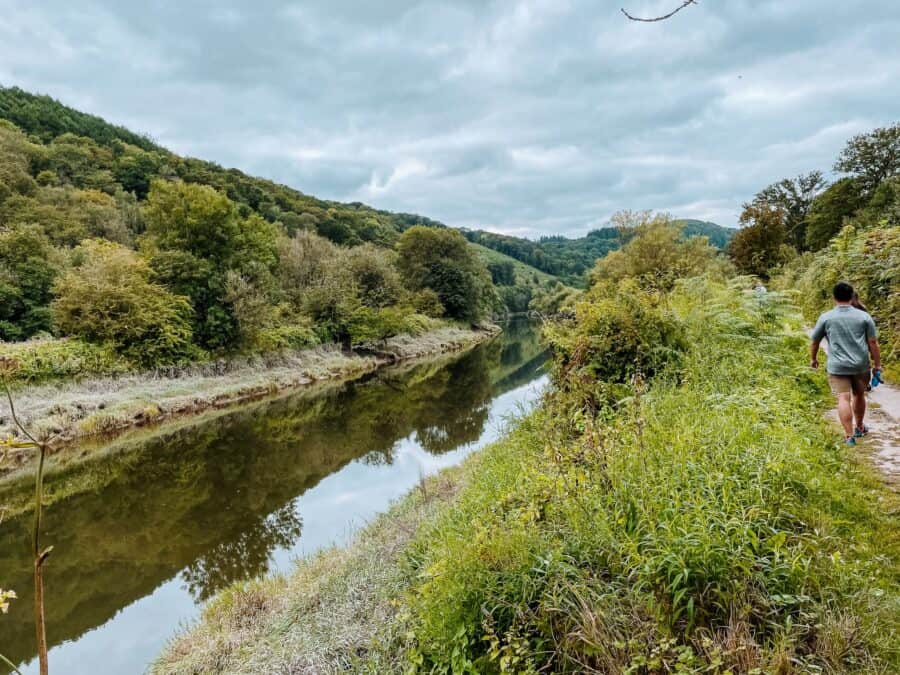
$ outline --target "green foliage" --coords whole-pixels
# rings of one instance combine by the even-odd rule
[[[396,304],[402,299],[404,291],[396,263],[396,254],[392,251],[379,248],[371,244],[366,244],[348,250],[342,257],[342,264],[346,266],[362,304],[370,308],[382,308]]]
[[[122,127],[113,126],[98,117],[76,111],[63,105],[49,97],[31,94],[16,87],[8,88],[0,87],[0,117],[11,121],[46,142],[65,133],[71,133],[91,138],[102,144],[110,144],[117,139],[148,150],[159,149],[146,137],[135,134]]]
[[[799,262],[796,268],[787,269],[779,282],[782,287],[794,288],[798,291],[807,319],[811,321],[832,304],[832,287],[839,281],[847,281],[853,285],[878,324],[883,358],[892,375],[900,375],[900,251],[900,229],[895,225],[886,225],[860,230],[849,224],[832,240],[827,248]]]
[[[33,225],[16,225],[6,228],[0,228],[0,340],[12,341],[29,338],[36,333],[50,331],[51,321],[48,306],[51,296],[51,288],[60,266],[59,256],[40,227]]]
[[[397,245],[399,270],[407,286],[414,292],[428,288],[435,292],[449,317],[474,321],[480,320],[485,314],[490,300],[491,284],[487,270],[469,248],[464,237],[458,231],[417,226],[405,231]]]
[[[581,291],[557,283],[550,287],[544,289],[538,294],[533,297],[529,305],[529,310],[538,312],[542,317],[552,317],[565,312],[574,311],[574,305],[581,295]]]
[[[487,268],[491,275],[492,281],[496,286],[514,286],[516,281],[515,271],[515,267],[510,259],[505,261],[493,261],[488,263]]]
[[[870,132],[855,136],[849,140],[834,165],[834,170],[856,176],[864,191],[870,191],[877,187],[884,180],[900,174],[900,122],[886,127],[877,128]]]
[[[36,187],[35,182],[31,175],[34,162],[39,153],[38,148],[30,143],[24,135],[18,129],[4,121],[0,119],[0,205],[11,195],[32,193]]]
[[[543,236],[537,241],[489,232],[467,230],[463,233],[472,242],[496,251],[544,272],[558,277],[566,284],[577,287],[584,286],[584,275],[594,264],[596,260],[621,247],[630,237],[629,233],[616,225],[590,231],[585,237],[571,239],[561,236]],[[717,248],[724,248],[734,231],[709,222],[688,219],[672,221],[686,237],[703,236]]]
[[[465,252],[430,269],[427,282],[407,288],[401,276],[394,247],[403,232],[415,227],[438,231],[442,225],[419,216],[378,211],[359,203],[343,204],[323,201],[284,186],[199,160],[179,157],[143,137],[67,107],[49,98],[0,87],[0,138],[0,328],[0,339],[22,339],[49,328],[54,287],[61,293],[65,285],[53,280],[64,273],[67,284],[84,273],[82,261],[88,250],[98,255],[94,238],[141,251],[140,283],[179,298],[161,323],[189,316],[191,345],[220,353],[292,348],[330,340],[350,345],[357,336],[387,336],[399,330],[420,330],[423,315],[479,320],[499,302],[479,261]],[[119,349],[138,357],[126,343],[159,340],[159,353],[149,353],[142,363],[156,363],[186,356],[180,329],[154,337],[131,335],[125,326]],[[100,329],[104,337],[96,336],[65,298],[57,298],[58,329],[95,340],[113,338],[109,325]],[[508,302],[524,310],[531,298],[531,289],[517,288]],[[140,302],[110,313],[124,319]],[[183,312],[183,298],[188,299],[191,312]],[[104,266],[116,256],[103,254]],[[145,278],[144,259],[149,263],[149,277]],[[66,273],[73,262],[78,270]]]
[[[250,322],[261,318],[267,310],[266,289],[273,282],[271,276],[277,261],[277,228],[258,216],[240,217],[233,203],[225,196],[208,187],[181,183],[169,183],[157,180],[152,183],[144,213],[147,229],[146,247],[152,254],[151,262],[158,279],[179,293],[190,298],[195,318],[193,328],[197,340],[204,348],[217,349],[232,347],[259,328],[264,328],[264,321],[251,326]],[[240,319],[235,315],[235,299],[241,298]],[[237,286],[239,277],[242,284],[241,290]]]
[[[628,277],[636,280],[642,289],[670,289],[678,279],[704,273],[718,267],[723,274],[727,267],[718,260],[718,251],[702,237],[683,237],[680,228],[666,215],[652,216],[648,213],[639,215],[637,221],[628,228],[628,243],[597,261],[590,275],[591,284],[613,282]]]
[[[675,375],[666,367],[647,389],[639,384],[615,406],[586,411],[563,396],[520,424],[509,438],[479,454],[467,468],[463,490],[437,522],[421,529],[406,556],[408,590],[403,600],[396,648],[405,648],[412,672],[873,672],[891,672],[899,667],[894,642],[898,628],[896,575],[900,569],[900,550],[880,500],[886,496],[842,455],[819,410],[822,382],[804,367],[804,338],[796,312],[775,292],[763,299],[704,281],[681,281],[667,301],[687,340]],[[600,304],[582,315],[589,325],[611,307]],[[573,330],[592,333],[580,320]]]
[[[635,279],[628,279],[615,286],[604,287],[602,293],[596,289],[588,292],[583,300],[574,303],[574,318],[548,324],[545,329],[545,336],[555,355],[554,382],[558,390],[579,398],[577,406],[596,411],[609,397],[611,385],[628,385],[636,378],[650,378],[667,368],[676,368],[687,348],[684,328],[656,294],[641,290]]]
[[[781,180],[766,187],[755,196],[753,203],[778,209],[782,212],[787,242],[798,250],[803,250],[806,246],[807,215],[813,202],[827,184],[821,171],[813,171],[806,174],[801,174],[794,178]]]
[[[78,247],[76,254],[79,264],[62,275],[55,283],[54,291],[56,298],[52,305],[54,324],[66,334],[79,336],[91,342],[108,343],[132,362],[145,367],[181,362],[197,355],[191,341],[190,306],[186,298],[174,294],[150,280],[151,268],[130,250],[114,243],[98,240],[87,240]]]
[[[432,326],[433,322],[424,316],[410,313],[408,309],[400,307],[393,307],[373,308],[362,306],[354,311],[348,322],[348,331],[350,339],[352,345],[374,342],[405,333],[415,335],[420,334]]]
[[[769,270],[787,261],[795,254],[788,241],[788,231],[785,223],[789,213],[782,208],[758,201],[745,205],[741,218],[742,227],[731,240],[728,249],[728,254],[732,261],[740,272],[768,279]]]
[[[91,343],[75,338],[52,339],[49,338],[2,344],[2,353],[16,360],[18,367],[13,374],[12,383],[32,384],[64,379],[121,374],[130,371],[134,366],[110,345]]]
[[[831,238],[838,233],[843,226],[845,220],[853,215],[858,209],[864,205],[863,185],[859,180],[852,178],[843,178],[833,184],[815,199],[810,209],[807,221],[806,244],[811,250],[818,250],[826,246]]]

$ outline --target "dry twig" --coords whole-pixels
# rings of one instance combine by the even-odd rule
[[[698,0],[685,0],[682,4],[667,14],[650,18],[645,18],[633,16],[623,8],[621,8],[621,12],[630,20],[638,22],[657,22],[669,19],[682,10],[689,6],[698,4]]]

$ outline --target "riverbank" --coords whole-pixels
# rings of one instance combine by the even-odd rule
[[[899,665],[900,534],[895,517],[900,501],[868,464],[844,446],[822,414],[829,403],[822,375],[808,372],[799,316],[778,297],[759,300],[724,288],[694,286],[667,299],[684,341],[670,371],[588,419],[583,407],[574,413],[566,406],[611,395],[594,379],[579,379],[570,360],[565,391],[523,421],[504,439],[468,459],[461,468],[427,482],[361,533],[353,545],[300,563],[293,574],[232,586],[208,605],[201,621],[175,638],[154,666],[154,672],[491,672],[499,670],[530,672],[894,672]]]
[[[78,381],[19,387],[14,393],[17,413],[21,421],[31,429],[46,430],[54,436],[54,452],[88,437],[111,438],[133,428],[160,424],[213,409],[223,409],[245,402],[322,382],[356,378],[390,364],[466,350],[497,335],[501,329],[492,326],[473,330],[456,327],[444,327],[417,336],[401,335],[348,354],[333,346],[216,363],[182,371],[176,377],[142,374],[86,379]],[[0,461],[0,476],[27,471],[33,452],[8,450]],[[5,410],[0,423],[0,437],[19,435]]]

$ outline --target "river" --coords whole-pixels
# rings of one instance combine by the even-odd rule
[[[358,381],[329,385],[142,432],[109,444],[91,462],[47,476],[47,491],[52,502],[45,512],[44,543],[55,547],[46,569],[46,609],[51,674],[141,673],[179,626],[196,618],[205,601],[234,581],[290,570],[294,559],[332,544],[340,544],[425,476],[453,464],[501,435],[504,422],[536,401],[547,380],[543,370],[545,356],[532,325],[520,320],[509,324],[502,336],[467,353],[423,364],[391,367]],[[0,615],[0,650],[26,673],[37,672],[31,614],[31,564],[28,547],[31,514],[24,513],[0,523],[0,585],[18,592],[7,615]],[[0,492],[0,503],[22,502],[27,496],[27,484]]]

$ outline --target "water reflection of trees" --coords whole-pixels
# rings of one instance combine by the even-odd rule
[[[500,357],[509,351],[509,337],[493,342],[450,363],[395,369],[361,382],[254,405],[208,422],[165,432],[121,453],[112,453],[71,475],[64,472],[48,476],[48,492],[59,494],[75,482],[88,488],[55,502],[46,512],[47,536],[57,547],[47,574],[47,621],[50,646],[74,639],[181,572],[183,580],[195,598],[204,599],[233,581],[266,573],[273,549],[294,544],[302,532],[294,500],[327,476],[359,457],[390,463],[398,440],[414,436],[428,452],[441,453],[479,438],[487,418],[495,383],[514,369]],[[4,586],[16,589],[21,596],[4,619],[0,650],[18,662],[31,658],[33,639],[29,595],[31,567],[27,544],[28,514],[0,523],[0,540],[12,543],[0,548]],[[521,351],[527,356],[534,351],[530,346]]]
[[[301,536],[302,520],[296,512],[296,498],[267,517],[262,518],[258,524],[236,534],[234,538],[223,541],[188,564],[180,574],[187,588],[194,598],[201,602],[207,600],[220,590],[234,582],[257,577],[266,572],[272,551],[277,548],[290,546]]]

